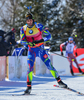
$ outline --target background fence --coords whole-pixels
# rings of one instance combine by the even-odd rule
[[[27,68],[28,67],[27,62],[27,56],[18,56],[20,57],[14,56],[8,56],[7,59],[4,55],[3,57],[0,57],[0,81],[4,79],[6,78],[4,77],[10,78],[8,79],[19,78],[26,78]],[[62,76],[67,75],[71,75],[70,70],[69,63],[67,59],[67,58],[62,57],[58,55],[51,53],[50,52],[50,57],[52,64],[57,70],[59,74],[60,75],[64,75]],[[37,57],[34,65],[34,74],[37,75],[51,74],[50,72],[45,65],[41,60],[39,57]],[[78,48],[80,49],[77,49],[78,56],[76,58],[82,71],[84,71],[84,49]],[[74,62],[73,61],[73,65],[74,73],[79,73],[77,68]],[[65,51],[63,51],[63,52],[65,56]],[[60,54],[60,52],[56,52],[56,53]]]

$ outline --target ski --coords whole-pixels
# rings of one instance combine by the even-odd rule
[[[58,87],[64,89],[71,91],[84,96],[84,93],[79,92],[75,90],[68,87],[67,88],[63,88],[57,85],[53,85],[54,87]]]
[[[74,75],[77,76],[84,76],[84,74],[80,74],[78,75]]]
[[[27,96],[31,94],[29,94],[12,94],[12,96]]]
[[[26,96],[33,95],[37,95],[35,94],[26,94],[22,93],[24,94],[12,94],[12,96]]]

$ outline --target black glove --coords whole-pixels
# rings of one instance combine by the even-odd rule
[[[75,55],[78,56],[77,52],[76,51]]]
[[[63,52],[61,52],[62,57],[63,56]]]
[[[34,42],[30,42],[27,44],[31,46],[31,47],[35,46],[35,43]]]
[[[38,40],[31,42],[27,43],[32,47],[36,45],[35,44],[41,43],[44,42],[44,39],[40,39],[42,40]]]

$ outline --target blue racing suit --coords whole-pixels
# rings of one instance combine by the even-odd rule
[[[50,71],[54,78],[57,78],[58,76],[58,74],[55,68],[53,67],[49,58],[48,52],[45,50],[44,49],[44,45],[42,41],[40,44],[40,42],[34,46],[31,47],[31,46],[27,44],[34,41],[38,41],[42,39],[45,41],[43,42],[45,42],[49,40],[50,40],[51,36],[50,32],[48,30],[47,31],[43,25],[38,23],[38,25],[36,22],[34,26],[30,28],[26,25],[23,26],[20,31],[20,36],[21,44],[24,45],[28,45],[28,56],[27,61],[28,65],[27,76],[27,82],[31,82],[33,77],[32,73],[33,75],[34,62],[36,57],[40,57],[41,59],[45,64]],[[45,36],[43,39],[42,36],[42,32]]]

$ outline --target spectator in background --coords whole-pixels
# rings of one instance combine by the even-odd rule
[[[6,32],[2,30],[0,30],[0,56],[6,56],[7,54],[6,50],[9,49],[9,44],[5,41],[4,34],[6,34]]]
[[[8,43],[15,45],[16,43],[15,39],[15,35],[16,31],[15,28],[12,28],[11,31],[7,32],[4,37],[5,37],[5,41]]]
[[[12,28],[11,31],[7,32],[4,37],[6,42],[10,45],[10,48],[7,49],[7,55],[10,56],[11,55],[13,50],[14,50],[16,44],[17,44],[15,40],[15,35],[16,31],[15,28]]]

